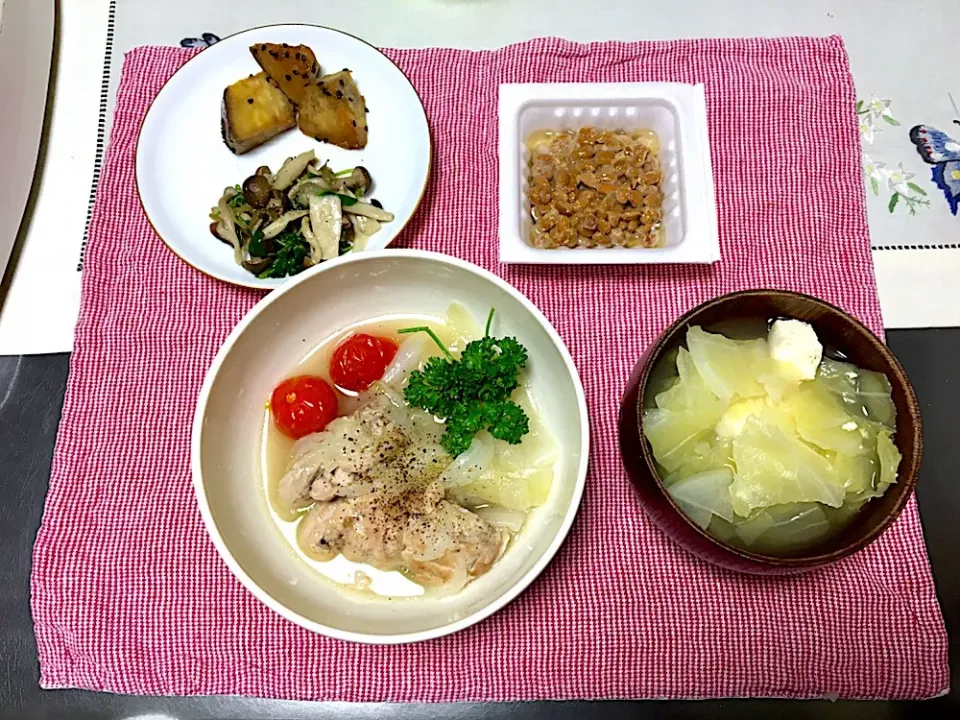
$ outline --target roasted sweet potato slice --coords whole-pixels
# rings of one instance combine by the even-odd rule
[[[238,81],[225,89],[222,104],[222,133],[225,144],[236,154],[243,154],[296,125],[295,109],[286,96],[268,81],[266,73],[261,73]]]
[[[291,102],[297,105],[301,104],[305,88],[315,82],[320,75],[320,67],[312,50],[305,45],[291,46],[284,44],[261,43],[249,47],[253,57]]]
[[[299,109],[299,126],[302,132],[322,142],[328,142],[349,149],[363,149],[367,142],[367,127],[365,101],[354,82],[349,70],[344,71],[322,77],[318,82],[304,89],[303,101]]]

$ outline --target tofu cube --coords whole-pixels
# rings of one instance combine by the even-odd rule
[[[771,357],[776,361],[780,374],[790,380],[801,381],[814,379],[823,355],[823,348],[812,326],[805,322],[793,319],[775,321],[769,330],[768,341]]]

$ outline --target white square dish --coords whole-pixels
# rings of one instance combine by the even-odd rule
[[[599,264],[710,263],[720,260],[717,216],[703,86],[678,83],[561,83],[553,84],[503,84],[499,90],[499,261],[523,264]],[[606,129],[653,130],[661,141],[659,157],[662,175],[664,245],[656,248],[575,248],[540,249],[532,246],[528,240],[533,222],[527,195],[530,153],[525,140],[537,130],[572,130],[587,126]]]

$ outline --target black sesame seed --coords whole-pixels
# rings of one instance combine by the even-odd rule
[[[277,59],[279,58],[279,52],[273,50],[268,53],[274,58]]]
[[[336,97],[340,100],[343,96],[343,92],[338,90],[336,93]]]
[[[342,79],[339,80],[339,85],[342,87],[346,86],[345,85],[344,80]]]
[[[349,72],[349,69],[344,67],[343,72]]]
[[[364,127],[364,131],[367,131],[368,130],[368,126],[366,124]]]
[[[295,59],[299,61],[301,58],[301,53],[297,52],[295,56]]]
[[[252,98],[248,98],[248,104],[252,104],[254,103],[254,99]]]
[[[285,59],[289,59],[290,58],[290,54],[289,51],[286,51],[284,54]]]
[[[282,46],[283,48],[287,48],[290,46],[286,43],[283,43]]]
[[[290,80],[292,79],[290,74],[286,74],[285,77],[286,81],[288,82],[292,81]]]
[[[352,123],[353,127],[356,127],[357,125],[356,120],[353,120]],[[251,101],[252,103],[252,100]]]
[[[353,101],[354,103],[354,98],[350,97],[348,97],[348,101],[352,103]]]
[[[370,203],[374,206],[380,209],[383,209],[383,206],[381,202],[376,199],[371,199]]]
[[[318,65],[315,63],[313,63],[312,68],[312,72],[315,73],[318,71]]]
[[[299,71],[295,69],[291,71],[294,76],[299,76]]]
[[[260,49],[261,51],[265,51],[267,50],[267,46],[266,44],[262,44]]]

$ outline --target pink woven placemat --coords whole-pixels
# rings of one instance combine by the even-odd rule
[[[234,693],[300,699],[421,701],[738,696],[917,698],[941,694],[949,685],[946,638],[914,502],[886,534],[862,553],[828,569],[793,579],[757,579],[719,570],[679,550],[648,521],[638,505],[618,458],[615,425],[618,399],[634,361],[667,323],[697,303],[725,291],[760,286],[788,288],[822,296],[882,331],[867,231],[852,80],[840,38],[583,44],[543,38],[497,51],[388,50],[424,99],[434,141],[434,169],[426,198],[399,244],[449,253],[490,268],[513,283],[544,311],[565,339],[577,363],[588,395],[594,448],[584,501],[572,534],[550,567],[517,601],[478,626],[437,641],[406,647],[369,647],[333,641],[297,628],[260,604],[234,580],[205,534],[190,485],[189,436],[195,400],[205,370],[229,330],[261,296],[208,279],[178,260],[152,233],[134,193],[134,157],[137,132],[152,98],[192,51],[143,47],[126,55],[111,138],[91,228],[71,371],[43,521],[34,550],[32,597],[43,686],[164,694]],[[713,267],[507,268],[496,262],[497,88],[502,81],[701,81],[706,87],[724,261]]]

